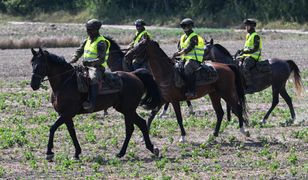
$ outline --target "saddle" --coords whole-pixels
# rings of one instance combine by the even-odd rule
[[[203,62],[201,65],[194,73],[196,77],[196,83],[195,81],[196,86],[199,86],[209,84],[215,82],[218,78],[218,74],[216,70],[211,63]],[[184,65],[180,62],[176,62],[174,67],[174,82],[176,87],[182,87],[185,85],[184,76]]]
[[[98,87],[98,94],[110,94],[115,93],[121,91],[123,84],[122,80],[119,75],[115,72],[101,72],[103,73],[101,77],[103,77],[99,80]],[[84,93],[88,93],[91,79],[89,78],[88,67],[78,66],[76,68],[75,66],[76,72],[77,84],[79,92]]]
[[[250,71],[252,84],[253,84],[251,88],[253,88],[253,92],[257,92],[262,90],[267,87],[264,87],[265,84],[268,84],[267,88],[271,83],[272,81],[272,71],[271,66],[269,62],[269,60],[264,60],[256,63],[256,64]],[[242,68],[240,68],[241,72],[241,73],[244,77],[246,80],[245,73],[243,73]]]

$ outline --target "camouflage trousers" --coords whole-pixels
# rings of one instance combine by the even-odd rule
[[[184,66],[184,72],[185,76],[189,76],[193,74],[200,66],[200,62],[199,62],[195,60],[186,60]]]
[[[252,86],[253,84],[252,79],[252,75],[251,71],[256,65],[257,61],[254,59],[250,57],[246,57],[244,60],[244,61],[242,65],[242,73],[243,71],[246,86]]]
[[[89,73],[89,77],[91,80],[90,85],[93,85],[98,84],[99,80],[100,82],[103,76],[102,73],[103,75],[104,70],[103,68],[89,67],[88,68]]]

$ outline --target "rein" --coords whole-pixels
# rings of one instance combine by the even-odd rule
[[[72,71],[75,71],[74,67],[73,69],[63,72],[59,74],[53,76],[46,79],[43,79],[42,82],[44,82],[54,78],[62,75]],[[39,75],[33,74],[33,75],[41,78],[41,76]],[[73,76],[73,73],[72,74]]]

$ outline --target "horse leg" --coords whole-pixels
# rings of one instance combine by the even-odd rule
[[[279,92],[277,88],[272,88],[273,96],[272,100],[272,104],[269,110],[268,110],[266,114],[261,122],[261,124],[265,124],[267,119],[268,119],[269,116],[272,111],[276,106],[279,102]]]
[[[79,160],[79,156],[81,153],[81,148],[77,138],[75,129],[74,124],[72,118],[67,118],[65,122],[66,125],[70,135],[73,141],[73,142],[75,149],[75,153],[74,158],[77,160]]]
[[[147,121],[147,127],[150,132],[150,127],[152,123],[152,122],[159,110],[160,110],[161,106],[158,106],[158,107],[151,111],[151,113]]]
[[[191,101],[186,101],[187,105],[189,109],[189,115],[194,115],[195,113],[193,109],[193,107],[191,103]]]
[[[172,102],[173,107],[175,112],[178,124],[180,126],[181,132],[181,137],[179,141],[180,142],[185,142],[185,138],[186,134],[183,124],[183,121],[181,113],[180,104],[178,101],[176,102]]]
[[[159,115],[160,119],[161,118],[165,115],[166,115],[169,104],[170,103],[166,103],[163,108],[163,110]]]
[[[246,136],[247,137],[251,136],[250,135],[249,131],[246,131],[244,125],[244,121],[246,121],[246,126],[248,123],[248,121],[243,118],[243,107],[236,103],[236,101],[234,101],[232,108],[230,105],[229,108],[231,107],[235,115],[238,117],[239,121],[240,132]]]
[[[142,132],[144,141],[145,141],[146,147],[149,150],[154,154],[157,156],[159,155],[159,150],[158,148],[154,148],[153,144],[151,142],[149,135],[149,131],[146,125],[146,121],[143,119],[136,113],[135,116],[137,117],[135,121],[135,123]]]
[[[286,102],[290,110],[292,120],[292,124],[293,123],[296,117],[295,112],[293,106],[291,97],[289,96],[285,88],[286,87],[283,87],[280,92],[280,94]]]
[[[54,157],[54,153],[52,152],[53,146],[53,141],[55,132],[58,128],[60,126],[64,123],[64,117],[60,116],[55,123],[51,126],[50,131],[48,143],[47,148],[47,153],[46,153],[47,155],[46,160],[51,161],[52,161],[53,157]]]
[[[129,142],[131,137],[134,130],[134,128],[133,121],[132,121],[135,117],[131,114],[125,114],[125,122],[126,136],[124,142],[120,151],[116,156],[120,158],[124,156],[126,152],[127,148]]]
[[[227,119],[230,123],[231,119],[231,105],[230,107],[227,103],[226,105],[227,117]]]
[[[220,127],[221,125],[222,119],[224,114],[221,104],[221,97],[218,96],[217,93],[211,93],[209,94],[212,104],[212,105],[215,111],[217,117],[217,121],[214,133],[212,134],[216,137],[218,136]]]

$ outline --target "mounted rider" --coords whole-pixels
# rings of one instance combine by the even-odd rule
[[[195,80],[196,82],[195,72],[201,65],[203,58],[205,44],[203,38],[194,32],[192,29],[194,27],[194,23],[192,19],[188,18],[186,18],[181,21],[180,25],[183,30],[185,34],[182,35],[179,42],[178,43],[178,52],[174,53],[173,58],[177,56],[181,56],[182,63],[184,63],[184,75],[187,88],[187,93],[186,91],[185,96],[188,98],[193,98],[195,95]]]
[[[110,43],[104,36],[100,35],[99,30],[102,24],[99,20],[95,19],[90,19],[92,20],[87,21],[85,25],[88,36],[81,44],[79,48],[76,51],[70,63],[74,63],[78,61],[78,60],[83,54],[83,59],[82,61],[83,65],[87,67],[89,71],[89,76],[91,80],[90,83],[90,89],[87,101],[83,102],[83,108],[89,112],[93,112],[95,105],[96,101],[96,97],[98,93],[98,83],[101,79],[107,65],[107,61],[109,54]]]
[[[244,74],[246,87],[248,88],[247,90],[249,93],[249,89],[251,86],[251,89],[253,84],[252,79],[252,75],[251,70],[255,67],[257,62],[262,60],[261,54],[262,48],[262,40],[261,38],[255,30],[256,24],[256,20],[252,19],[247,19],[243,22],[244,24],[247,32],[245,46],[244,44],[244,49],[238,50],[236,54],[240,54],[240,58],[243,62],[242,65],[242,69]],[[253,91],[253,89],[250,90]]]
[[[146,32],[145,26],[146,24],[143,19],[137,19],[134,23],[135,27],[136,25],[136,30],[137,30],[134,37],[132,42],[129,45],[128,51],[134,48],[139,42],[145,39],[151,39],[151,36],[149,32],[147,30]],[[132,65],[132,69],[135,70],[139,68],[148,68],[147,62],[144,56],[142,54],[141,56],[137,56],[130,64]]]

